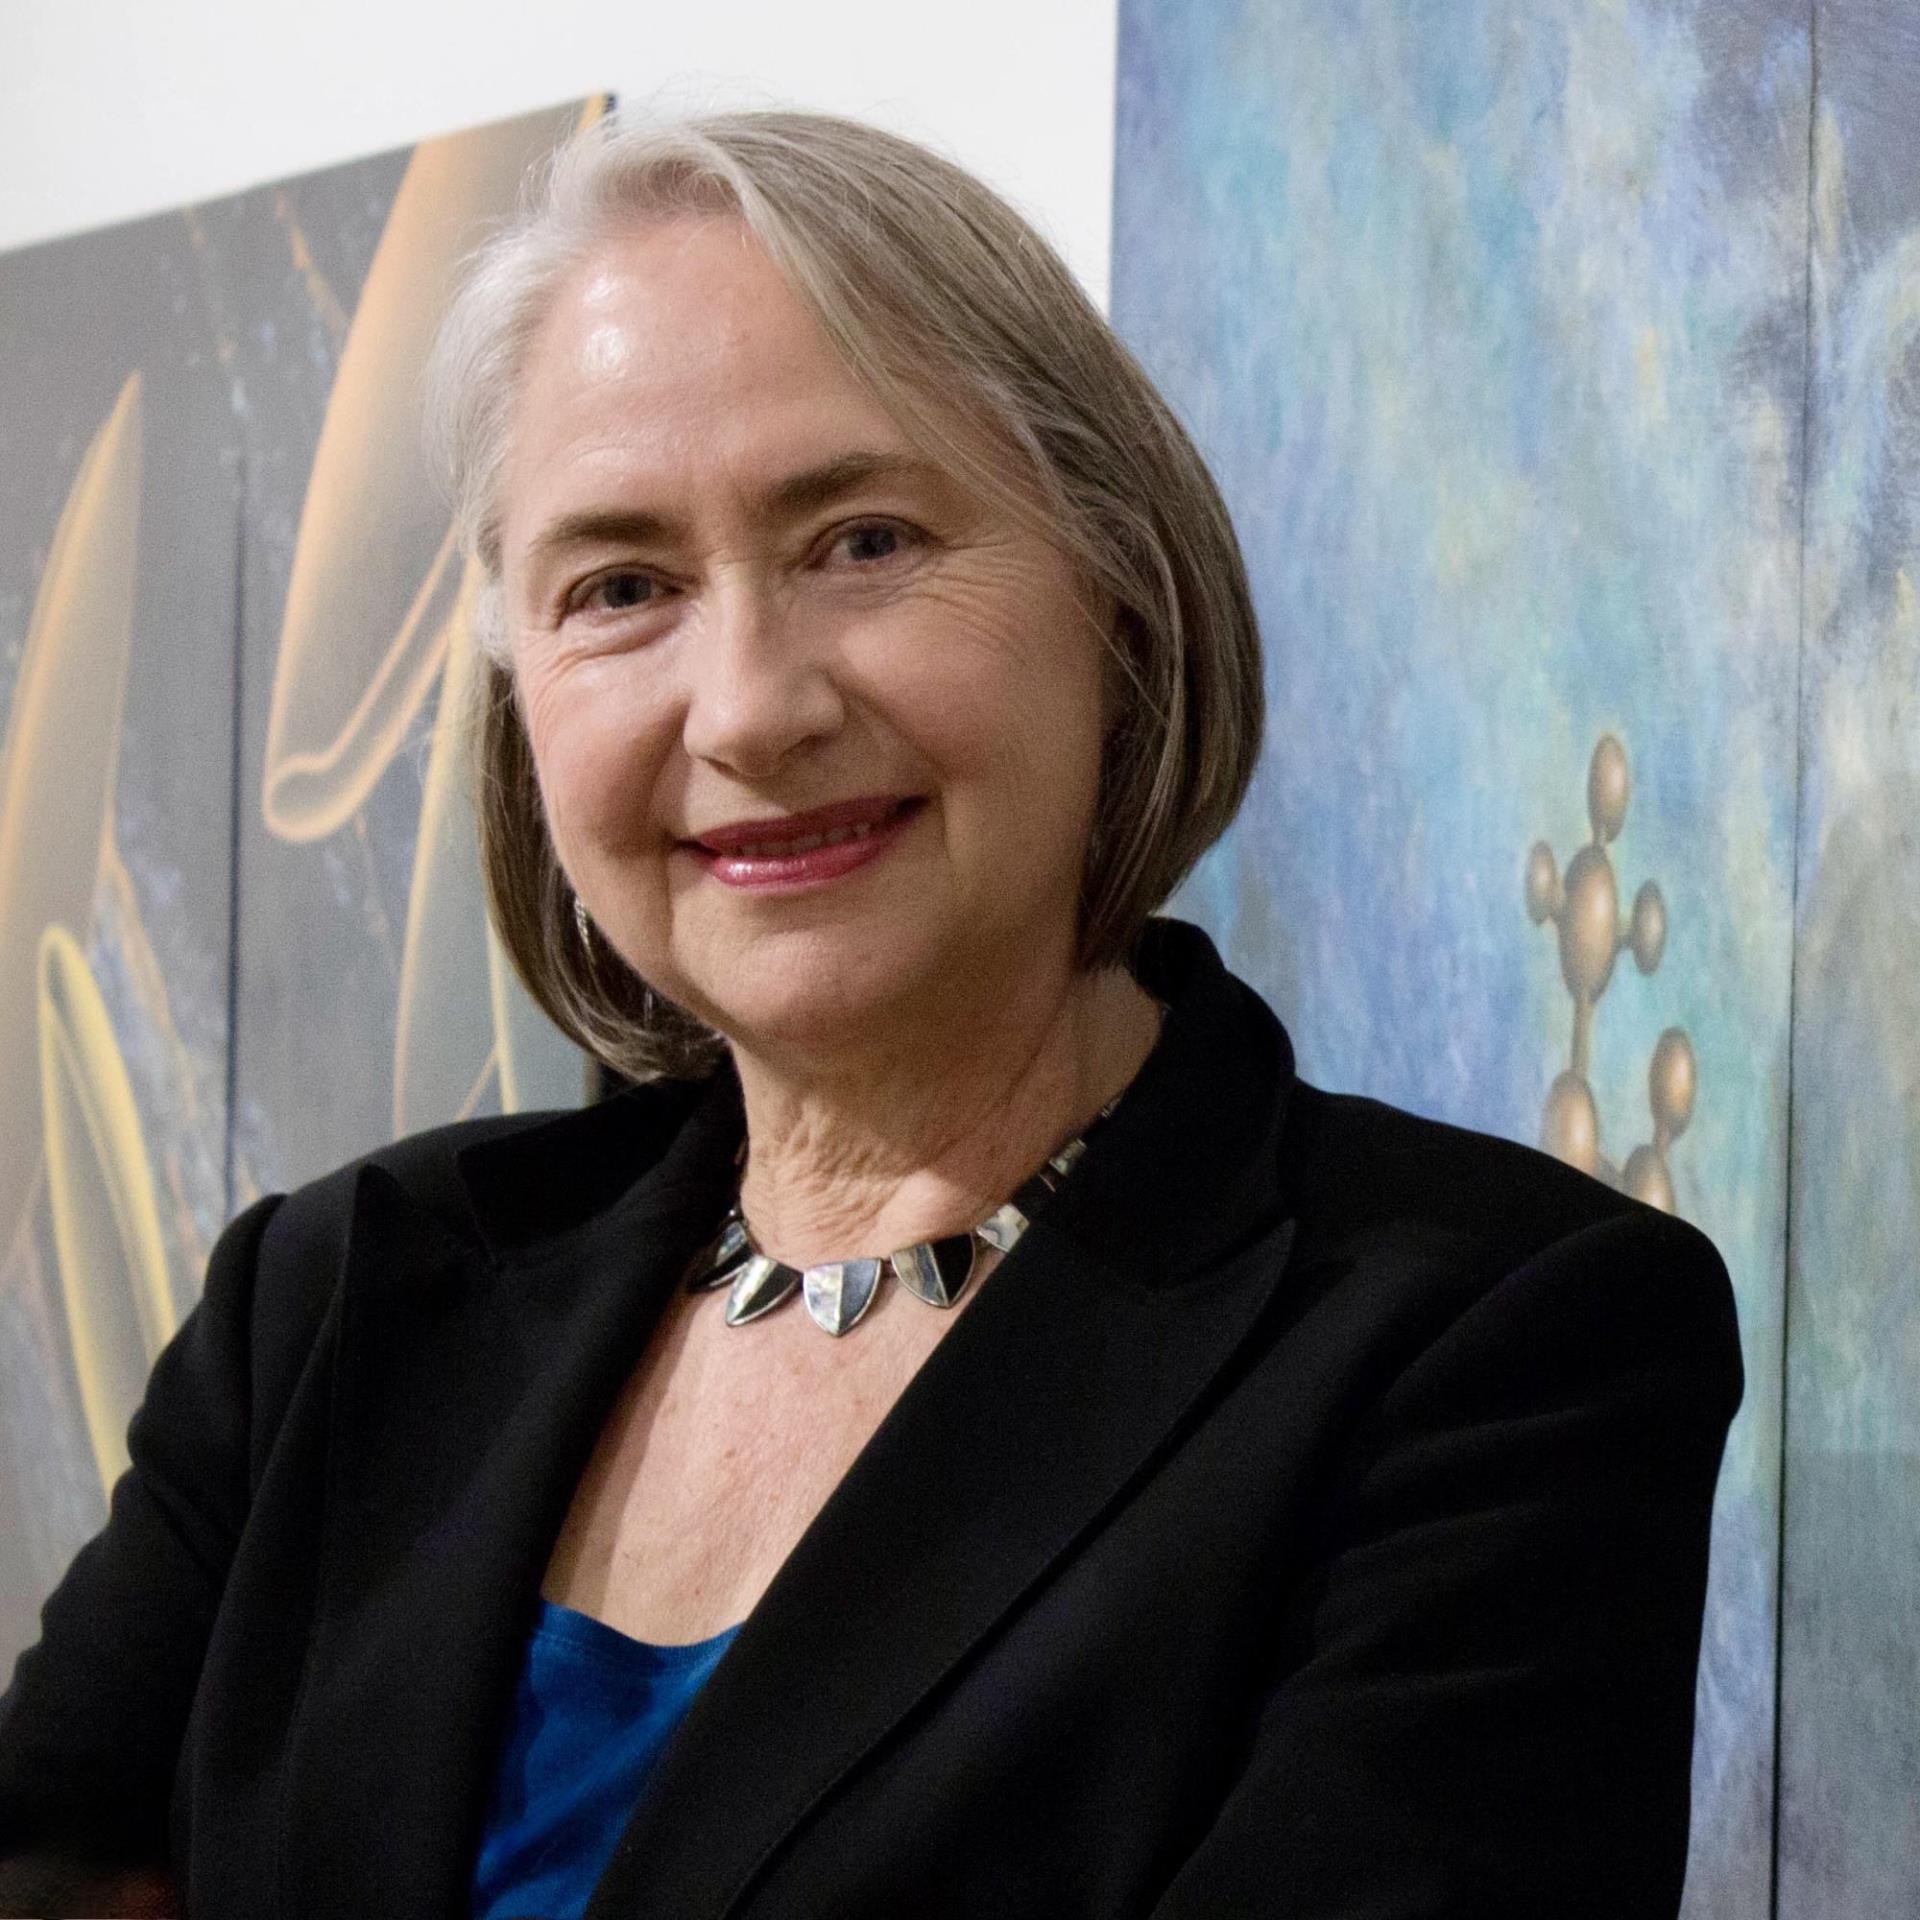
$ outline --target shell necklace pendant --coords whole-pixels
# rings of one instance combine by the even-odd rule
[[[696,1255],[686,1271],[687,1291],[702,1292],[728,1287],[725,1322],[738,1327],[763,1316],[799,1293],[811,1318],[830,1335],[845,1335],[868,1310],[888,1272],[931,1306],[951,1309],[974,1276],[983,1248],[1008,1254],[1081,1156],[1088,1141],[1119,1104],[1116,1095],[1081,1132],[1064,1143],[999,1208],[969,1231],[915,1244],[883,1256],[837,1260],[796,1269],[760,1251],[735,1198],[716,1236]]]

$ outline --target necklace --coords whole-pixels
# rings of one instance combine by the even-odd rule
[[[983,1249],[1009,1254],[1083,1153],[1089,1140],[1119,1105],[1118,1095],[1077,1135],[1064,1142],[994,1213],[968,1231],[918,1243],[885,1256],[829,1261],[798,1270],[760,1251],[735,1197],[715,1238],[697,1254],[686,1271],[688,1292],[730,1288],[724,1319],[731,1326],[743,1325],[779,1307],[799,1291],[811,1318],[829,1334],[843,1336],[868,1311],[887,1272],[932,1306],[951,1309],[974,1275]]]

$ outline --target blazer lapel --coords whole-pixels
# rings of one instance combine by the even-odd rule
[[[362,1171],[346,1261],[318,1608],[289,1760],[283,1887],[290,1912],[463,1914],[496,1742],[551,1546],[590,1450],[676,1279],[722,1205],[740,1126],[737,1083],[639,1091],[615,1103],[493,1141],[464,1156],[472,1220],[426,1204],[380,1165]]]
[[[913,1378],[754,1610],[667,1748],[588,1910],[588,1920],[649,1911],[702,1920],[736,1912],[779,1849],[796,1842],[809,1816],[1074,1546],[1125,1498],[1245,1341],[1278,1289],[1293,1231],[1278,1184],[1279,1134],[1294,1065],[1285,1034],[1268,1009],[1225,969],[1205,933],[1177,921],[1153,921],[1138,959],[1139,976],[1173,1005],[1160,1042],[1106,1129],[1046,1211]]]

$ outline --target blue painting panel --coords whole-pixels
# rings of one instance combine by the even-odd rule
[[[1885,1915],[1920,1910],[1920,994],[1920,846],[1914,828],[1920,792],[1920,220],[1920,15],[1890,0],[1820,6],[1814,190],[1805,696],[1794,1069],[1794,1160],[1786,1424],[1779,1914],[1786,1920]]]
[[[1690,1915],[1751,1916],[1769,1899],[1779,1416],[1793,888],[1809,51],[1804,7],[1618,4],[1311,7],[1122,5],[1112,314],[1214,466],[1242,537],[1266,641],[1270,737],[1244,814],[1177,903],[1208,923],[1291,1024],[1308,1077],[1556,1150],[1687,1215],[1722,1248],[1738,1290],[1749,1385],[1722,1479],[1700,1689]]]

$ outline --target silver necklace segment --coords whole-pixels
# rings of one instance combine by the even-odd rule
[[[992,1214],[968,1231],[917,1243],[884,1256],[827,1261],[798,1270],[764,1253],[755,1243],[736,1196],[715,1236],[689,1263],[686,1282],[689,1293],[728,1287],[725,1322],[742,1326],[776,1309],[799,1292],[814,1323],[836,1337],[846,1334],[867,1312],[888,1272],[930,1306],[952,1308],[976,1273],[984,1249],[1008,1254],[1084,1152],[1087,1142],[1118,1105],[1118,1095],[1078,1134],[1061,1146]]]

